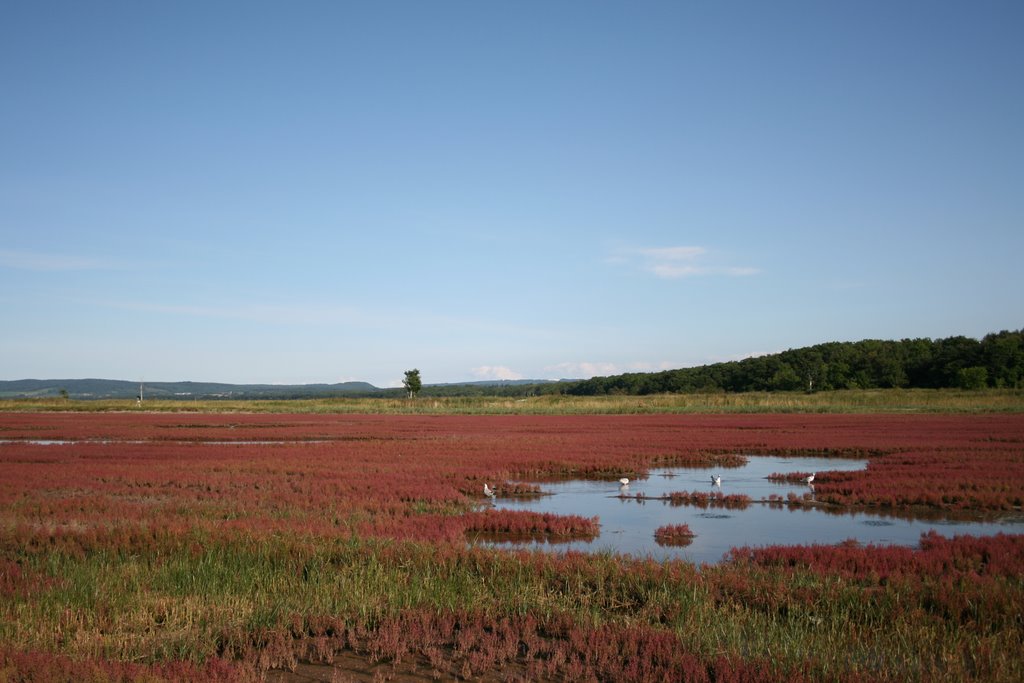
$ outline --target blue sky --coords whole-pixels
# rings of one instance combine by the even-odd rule
[[[488,379],[577,377],[698,365],[831,341],[984,334],[1024,326],[1024,40],[1024,4],[1015,1],[943,2],[60,2],[43,0],[0,4],[0,379],[99,377],[125,379],[292,383],[358,380],[393,386],[414,366],[428,383]]]

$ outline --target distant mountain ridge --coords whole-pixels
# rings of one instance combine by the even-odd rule
[[[366,382],[354,381],[330,384],[322,383],[286,385],[270,384],[240,384],[186,381],[172,382],[139,382],[120,380],[88,378],[84,379],[40,379],[0,380],[0,399],[27,398],[50,398],[62,396],[64,390],[71,399],[132,399],[139,396],[141,384],[144,399],[278,399],[336,397],[386,397],[405,394],[401,388],[380,388]],[[486,380],[473,382],[455,383],[424,384],[424,392],[436,388],[441,391],[464,387],[468,389],[547,384],[552,380]]]
[[[960,336],[941,339],[864,340],[856,342],[831,342],[735,361],[649,373],[631,373],[580,380],[487,380],[471,382],[423,384],[421,397],[462,397],[485,396],[516,397],[549,394],[590,395],[616,394],[637,395],[660,393],[782,391],[893,388],[1024,388],[1024,329],[987,334],[981,340]],[[145,399],[283,399],[341,397],[399,398],[405,395],[403,388],[379,388],[365,382],[290,385],[183,382],[145,382],[143,388]],[[140,382],[98,379],[0,380],[0,398],[51,398],[65,395],[74,399],[133,398],[139,395]]]
[[[85,379],[31,379],[0,381],[0,398],[39,398],[60,396],[62,391],[66,391],[69,397],[79,399],[136,398],[140,391],[140,383],[145,398],[175,399],[242,398],[284,398],[347,395],[370,395],[385,391],[366,382],[347,382],[332,384],[281,385],[271,384],[238,384],[188,381],[172,382],[142,382],[89,378]]]

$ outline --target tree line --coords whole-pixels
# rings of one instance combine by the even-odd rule
[[[537,388],[543,393],[555,392],[576,395],[680,393],[716,391],[739,392],[762,391],[802,391],[887,388],[1021,388],[1024,383],[1024,330],[990,333],[980,340],[959,336],[941,339],[867,340],[855,342],[833,342],[737,361],[652,373],[629,373]]]

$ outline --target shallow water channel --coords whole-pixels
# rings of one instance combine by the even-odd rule
[[[916,546],[923,532],[934,530],[943,536],[1024,533],[1024,518],[1005,518],[995,521],[977,521],[947,518],[899,518],[876,513],[829,511],[816,508],[792,508],[753,503],[745,509],[670,505],[667,500],[650,500],[673,492],[696,491],[749,495],[753,500],[766,500],[772,493],[785,498],[792,492],[799,496],[813,492],[809,486],[768,481],[771,473],[844,471],[864,469],[867,461],[829,458],[750,456],[746,465],[738,468],[675,468],[650,470],[648,478],[630,482],[628,489],[621,492],[618,483],[579,480],[540,484],[545,496],[532,499],[496,499],[495,508],[600,517],[601,533],[595,540],[558,543],[501,543],[502,547],[539,547],[550,550],[610,551],[660,559],[679,558],[698,563],[717,563],[733,547],[770,545],[835,544],[852,538],[863,544]],[[654,541],[654,531],[662,525],[687,523],[696,536],[690,545],[681,548],[661,546]],[[711,474],[721,475],[721,487],[711,485]],[[636,494],[643,494],[647,500],[636,500]]]

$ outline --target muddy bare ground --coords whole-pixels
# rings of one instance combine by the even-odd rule
[[[294,671],[278,669],[268,671],[265,680],[269,683],[375,683],[386,681],[397,683],[422,683],[428,681],[444,681],[467,680],[488,683],[527,681],[526,667],[520,664],[508,664],[500,671],[484,673],[480,675],[457,675],[450,671],[437,671],[425,661],[410,661],[406,659],[397,665],[392,662],[372,662],[367,658],[351,652],[336,653],[331,664],[302,662],[296,665]]]

